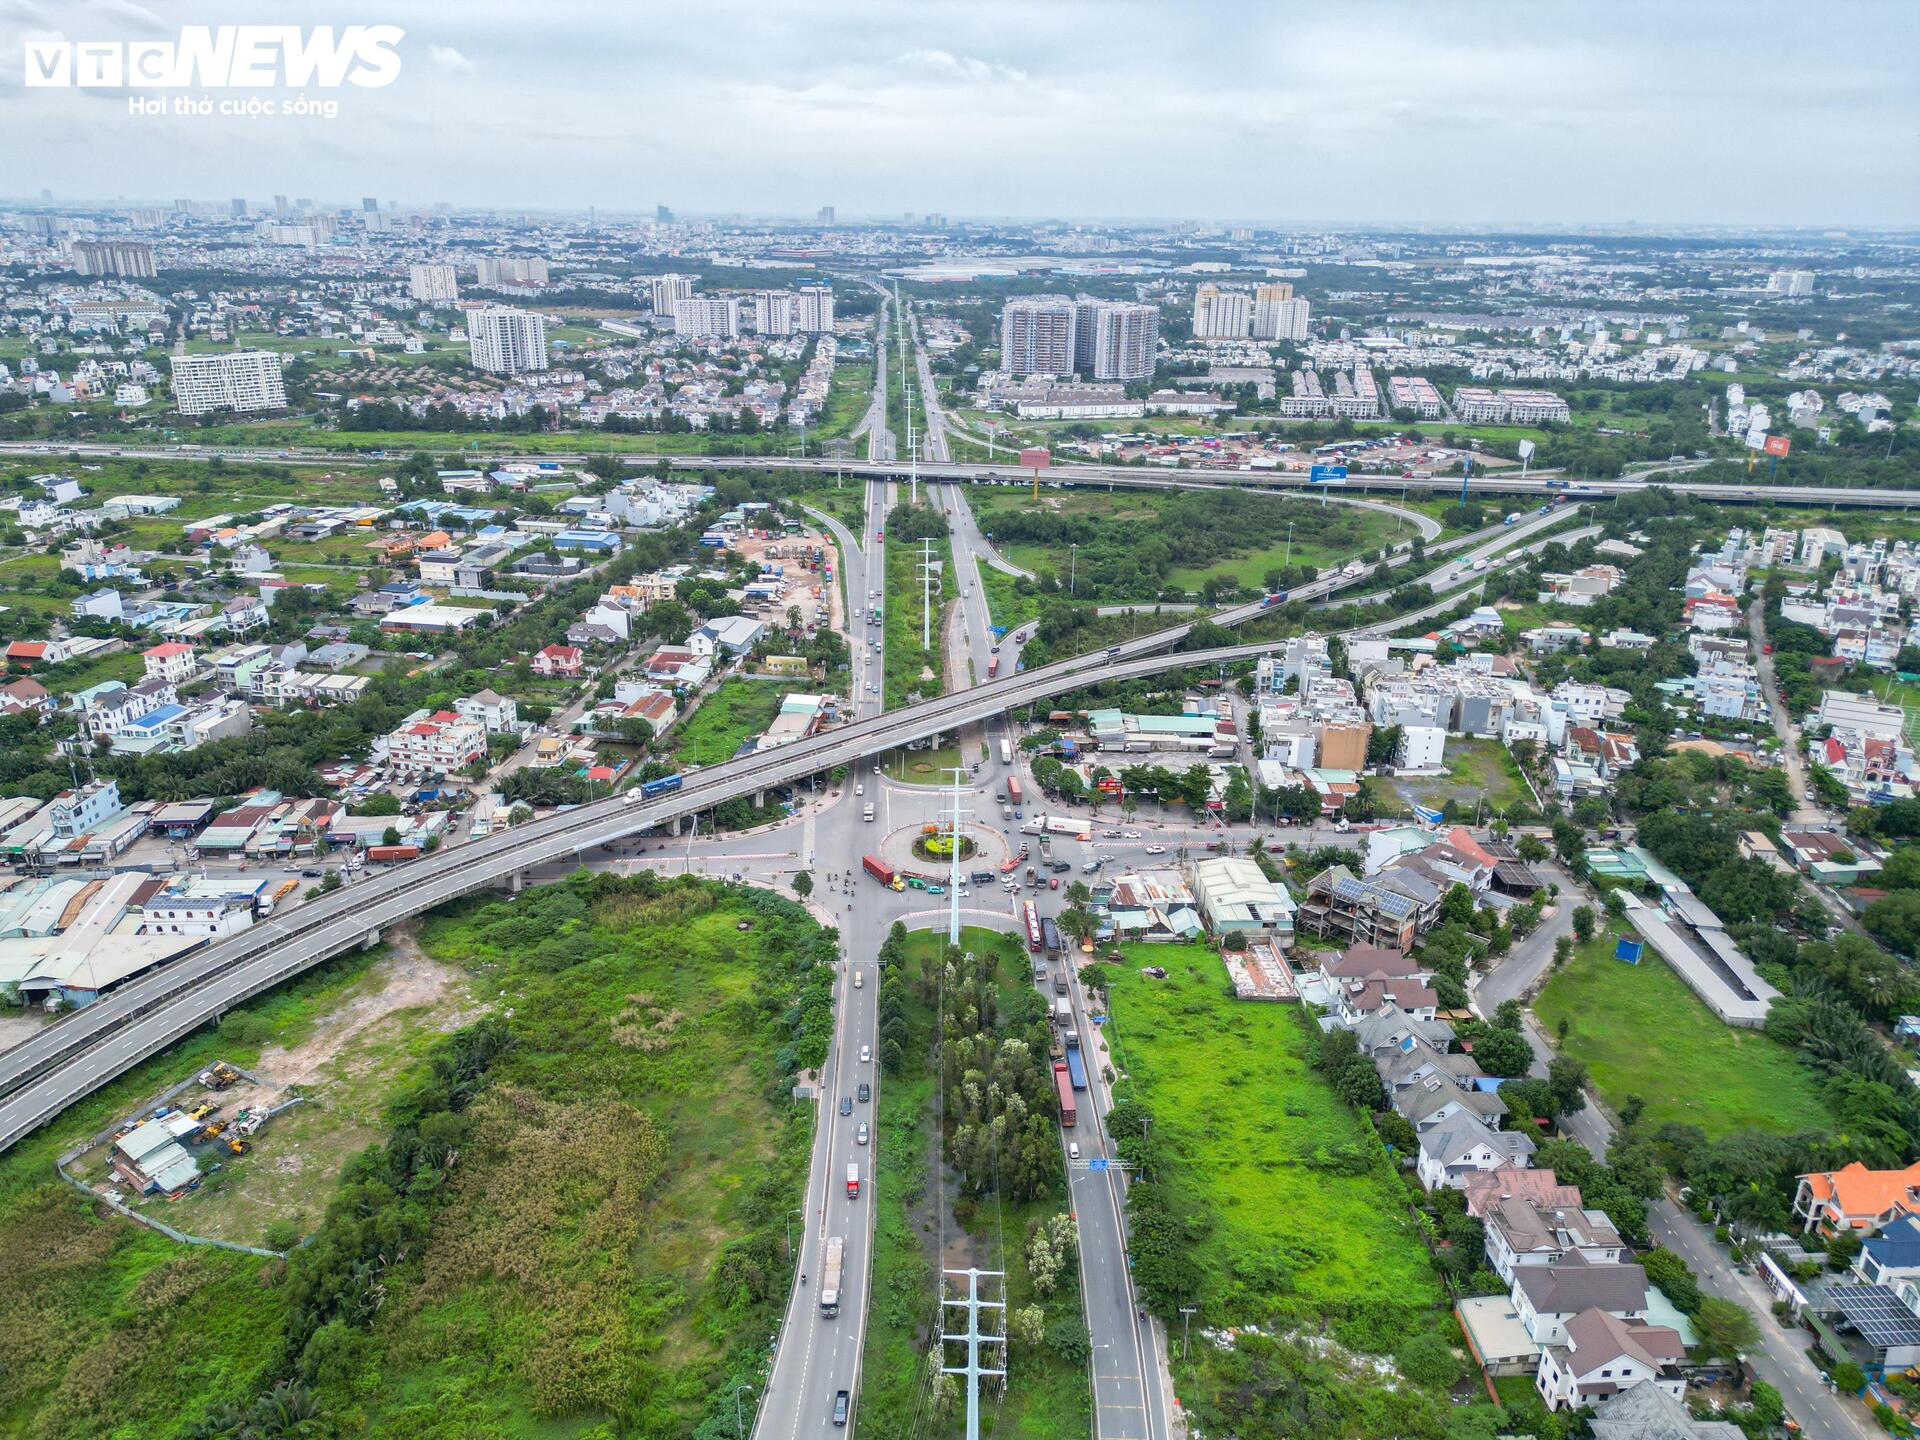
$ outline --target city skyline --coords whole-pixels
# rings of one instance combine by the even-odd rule
[[[1904,80],[1920,57],[1920,23],[1904,10],[1868,5],[1830,7],[1821,20],[1872,42],[1834,53],[1787,43],[1806,12],[1781,6],[1619,7],[1557,14],[1551,34],[1515,5],[1330,15],[1305,7],[1110,7],[995,5],[922,16],[849,5],[685,17],[657,9],[612,30],[593,6],[548,6],[540,33],[526,34],[518,7],[482,2],[451,16],[414,0],[348,18],[307,3],[279,3],[247,22],[398,24],[402,74],[386,89],[343,88],[337,120],[130,117],[124,91],[24,89],[19,61],[28,39],[145,39],[239,18],[194,0],[162,14],[125,0],[56,7],[37,0],[0,3],[0,120],[15,138],[12,186],[81,202],[301,194],[448,202],[465,209],[647,213],[662,203],[683,214],[809,217],[831,204],[844,222],[934,212],[964,218],[1205,219],[1244,224],[1573,229],[1719,226],[1897,228],[1919,222],[1920,166],[1908,144],[1920,107]]]

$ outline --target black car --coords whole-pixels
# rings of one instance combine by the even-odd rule
[[[1054,860],[1049,863],[1049,868],[1052,873],[1059,874],[1065,874],[1071,872],[1072,866],[1070,862],[1063,860]]]
[[[837,1427],[845,1427],[848,1422],[850,1403],[850,1395],[848,1391],[843,1389],[836,1392],[833,1408],[833,1424]]]
[[[839,1112],[843,1117],[852,1114],[853,1103],[851,1097],[843,1096],[840,1102]]]
[[[861,1082],[858,1087],[858,1099],[863,1103],[867,1103],[871,1101],[871,1088],[868,1082]]]

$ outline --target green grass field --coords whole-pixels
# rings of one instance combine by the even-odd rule
[[[781,684],[732,678],[722,682],[675,730],[675,759],[684,764],[713,765],[732,758],[744,741],[764,731],[776,716],[788,689]]]
[[[1757,1031],[1724,1026],[1675,973],[1648,948],[1640,965],[1630,965],[1613,959],[1616,930],[1599,935],[1552,975],[1533,1007],[1549,1034],[1564,1020],[1569,1027],[1563,1050],[1586,1063],[1601,1097],[1617,1112],[1633,1094],[1643,1098],[1648,1123],[1676,1121],[1697,1125],[1715,1137],[1748,1128],[1780,1133],[1827,1128],[1834,1122],[1813,1075],[1790,1050]]]
[[[937,695],[945,692],[945,657],[941,640],[945,604],[957,598],[950,543],[944,535],[934,542],[930,553],[940,565],[938,588],[933,595],[929,647],[922,647],[924,587],[921,571],[921,548],[917,543],[888,541],[884,548],[885,570],[883,621],[883,697],[885,708],[894,709],[906,704],[910,694]]]
[[[1154,1132],[1174,1157],[1169,1178],[1191,1191],[1214,1223],[1195,1256],[1206,1277],[1202,1302],[1209,1324],[1327,1319],[1379,1302],[1415,1311],[1441,1303],[1441,1287],[1416,1226],[1406,1213],[1405,1189],[1366,1123],[1308,1063],[1308,1022],[1296,1006],[1234,1001],[1219,956],[1207,945],[1128,945],[1125,965],[1108,967],[1116,1063],[1126,1074],[1116,1094],[1143,1102],[1154,1114]],[[1157,981],[1138,972],[1149,963],[1167,968],[1169,978]]]
[[[1483,798],[1488,810],[1503,809],[1517,800],[1528,798],[1515,769],[1499,740],[1469,736],[1448,738],[1443,756],[1448,773],[1444,776],[1428,778],[1398,778],[1379,787],[1383,797],[1393,793],[1432,809],[1451,803],[1454,815],[1470,819]]]

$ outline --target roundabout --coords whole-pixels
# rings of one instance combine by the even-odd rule
[[[950,877],[952,854],[946,847],[950,841],[944,824],[932,829],[924,823],[899,827],[881,836],[869,851],[902,873],[917,874],[942,884]],[[1010,846],[1005,836],[985,825],[963,824],[959,835],[963,873],[969,869],[999,868],[1018,851],[1017,842]]]

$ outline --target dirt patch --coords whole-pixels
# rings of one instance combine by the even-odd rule
[[[32,1009],[0,1014],[0,1052],[25,1042],[49,1023],[50,1019],[43,1010]]]
[[[400,1074],[439,1036],[466,1024],[486,1008],[473,998],[466,972],[423,955],[411,926],[390,930],[385,954],[291,1046],[268,1046],[251,1068],[257,1080],[242,1080],[223,1092],[205,1094],[193,1087],[174,1102],[188,1109],[206,1100],[218,1105],[221,1119],[279,1106],[298,1095],[304,1100],[278,1112],[254,1135],[252,1152],[242,1157],[213,1152],[220,1162],[195,1191],[165,1209],[164,1219],[187,1233],[261,1245],[275,1220],[291,1220],[302,1232],[319,1218],[339,1171],[351,1156],[383,1138],[382,1115]],[[104,1148],[80,1162],[83,1176],[105,1178]]]

